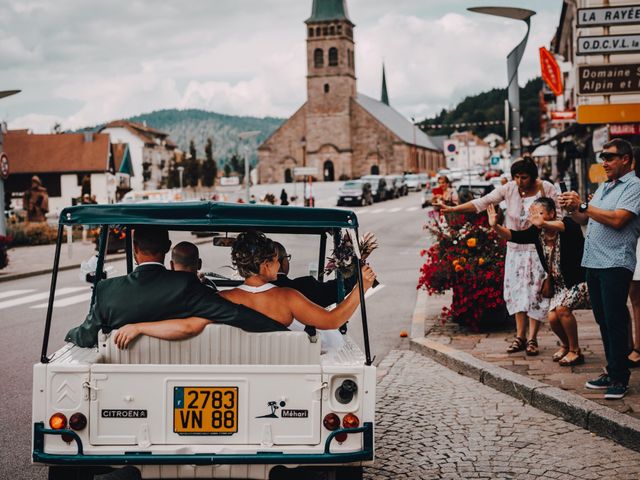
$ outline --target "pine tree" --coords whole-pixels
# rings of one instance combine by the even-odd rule
[[[231,169],[232,170],[230,165],[227,161],[227,163],[225,163],[223,168],[225,177],[229,177],[231,173]]]
[[[178,167],[178,163],[177,158],[175,152],[172,158],[169,162],[168,174],[167,179],[167,188],[180,188],[180,178]]]
[[[230,166],[232,171],[237,173],[240,175],[244,175],[244,159],[235,153],[231,158],[230,161]]]
[[[213,158],[213,143],[211,138],[208,138],[205,147],[205,160],[202,165],[202,181],[203,185],[209,187],[214,186],[217,174],[217,165]]]
[[[185,162],[185,167],[183,179],[183,184],[186,186],[196,187],[198,185],[199,173],[199,163],[197,157],[197,153],[195,145],[193,138],[190,142],[189,151],[190,153],[188,157]]]

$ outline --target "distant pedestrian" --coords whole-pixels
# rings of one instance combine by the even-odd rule
[[[46,215],[49,210],[48,202],[49,198],[47,190],[42,184],[42,182],[38,176],[34,175],[31,180],[31,185],[29,189],[24,192],[23,199],[23,207],[27,213],[27,221],[32,222],[42,222],[46,221]]]
[[[449,206],[458,205],[460,201],[458,194],[452,186],[450,179],[445,175],[439,176],[437,181],[438,185],[437,190],[434,188],[435,192],[433,195],[432,204],[435,208],[439,208],[442,206]]]
[[[281,205],[285,206],[288,205],[289,205],[288,195],[285,189],[283,188],[281,192],[280,197]]]
[[[527,355],[532,356],[538,355],[537,334],[542,320],[546,319],[548,310],[548,299],[543,298],[540,292],[546,274],[533,245],[520,245],[508,241],[505,261],[504,298],[509,314],[515,315],[516,323],[516,337],[507,349],[508,354],[525,350]],[[504,201],[506,203],[505,226],[512,230],[525,230],[531,226],[528,220],[530,207],[536,199],[542,196],[556,200],[557,194],[554,184],[538,179],[537,166],[529,156],[513,163],[511,170],[512,181],[498,187],[490,193],[480,198],[452,207],[442,207],[442,213],[478,213],[486,210],[489,205],[497,205]],[[527,322],[529,329],[527,337]]]
[[[551,328],[561,341],[561,347],[551,358],[562,366],[572,366],[584,363],[584,357],[579,347],[577,322],[572,311],[576,309],[591,309],[584,269],[581,265],[584,241],[581,229],[573,220],[567,217],[560,222],[557,218],[556,205],[550,198],[542,197],[535,200],[529,212],[529,220],[532,225],[529,229],[518,231],[506,229],[497,223],[498,215],[494,206],[490,205],[487,210],[490,225],[502,237],[517,244],[533,244],[548,277],[548,289],[547,294],[551,296],[549,307],[548,318]]]
[[[604,145],[600,155],[608,181],[600,185],[589,203],[582,201],[578,193],[568,192],[561,195],[561,205],[572,213],[572,218],[579,223],[588,225],[582,264],[586,269],[586,279],[596,321],[600,328],[607,363],[606,372],[596,379],[588,381],[584,387],[591,389],[606,390],[604,399],[620,399],[627,393],[630,374],[628,363],[630,318],[626,303],[636,264],[636,249],[640,228],[640,181],[633,170],[633,155],[631,143],[621,139],[614,139]]]

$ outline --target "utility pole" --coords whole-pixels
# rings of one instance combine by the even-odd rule
[[[250,198],[250,175],[249,152],[249,147],[246,143],[244,149],[245,153],[244,157],[245,171],[245,200],[248,205]],[[238,134],[240,141],[255,137],[261,133],[260,131],[245,131]]]

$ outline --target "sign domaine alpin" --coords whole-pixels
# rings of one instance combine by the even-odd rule
[[[608,26],[633,24],[640,23],[640,5],[627,5],[623,6],[588,8],[578,9],[578,27]]]
[[[640,92],[640,64],[610,64],[606,65],[588,65],[578,66],[578,93],[581,95],[599,95],[627,93],[636,93]]]
[[[577,42],[578,46],[576,55],[590,55],[640,52],[640,34],[628,34],[626,35],[616,35],[588,36],[578,37]]]

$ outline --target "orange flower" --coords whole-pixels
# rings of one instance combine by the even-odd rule
[[[467,240],[467,246],[470,248],[475,248],[477,244],[477,239],[472,237]]]
[[[478,260],[478,264],[481,265],[483,265],[485,263],[485,259],[481,257]]]
[[[467,261],[468,260],[464,257],[460,257],[459,259],[459,263],[461,264],[465,264]]]
[[[459,264],[455,266],[455,270],[456,272],[460,272],[464,270],[464,267],[461,265]]]
[[[458,267],[460,262],[458,261],[460,260],[454,260],[452,263],[452,264],[454,267]]]

